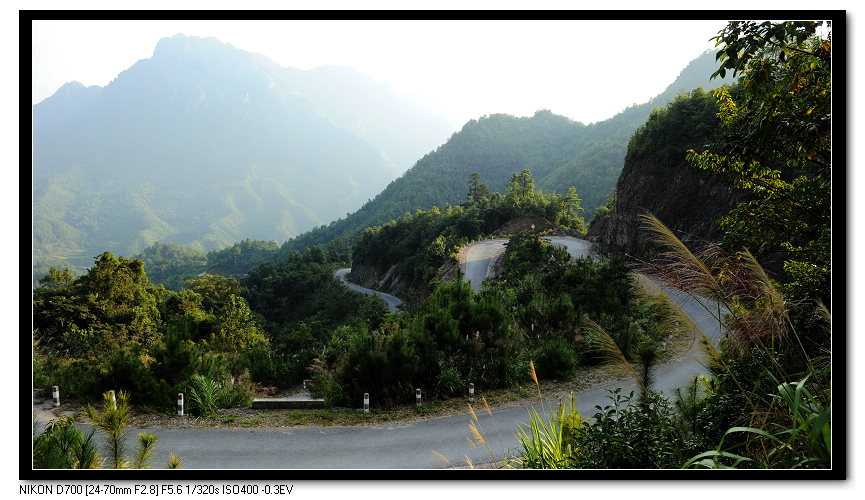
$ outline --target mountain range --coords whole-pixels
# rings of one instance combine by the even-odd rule
[[[629,139],[651,112],[685,89],[718,87],[724,81],[708,79],[714,68],[714,56],[708,52],[695,59],[664,92],[647,103],[635,105],[604,121],[586,125],[541,109],[530,118],[496,114],[469,121],[456,134],[442,118],[417,105],[391,87],[352,69],[332,66],[305,70],[282,67],[262,55],[250,53],[213,39],[178,35],[160,40],[151,58],[138,61],[103,88],[70,82],[33,108],[33,240],[34,276],[51,266],[84,269],[104,250],[132,257],[157,242],[177,242],[202,251],[224,248],[246,238],[287,242],[284,247],[298,250],[342,236],[350,236],[414,210],[459,203],[464,198],[470,174],[477,171],[492,190],[502,191],[511,174],[529,168],[541,190],[563,193],[575,186],[588,215],[607,200],[621,170]]]
[[[160,40],[151,58],[140,60],[104,87],[69,83],[33,108],[33,241],[35,272],[47,265],[85,267],[104,250],[132,256],[157,241],[176,241],[204,250],[222,248],[247,237],[282,241],[359,208],[425,153],[445,140],[453,128],[442,118],[424,110],[388,86],[350,68],[324,67],[306,71],[281,67],[264,56],[243,51],[214,39],[178,35]]]

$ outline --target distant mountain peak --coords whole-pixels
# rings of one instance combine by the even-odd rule
[[[213,37],[208,37],[188,36],[182,33],[178,33],[171,37],[165,37],[159,40],[154,50],[154,57],[165,55],[180,54],[196,52],[206,49],[217,49],[225,47],[235,48]]]
[[[38,265],[87,266],[91,256],[106,250],[131,256],[158,240],[191,243],[208,249],[221,247],[245,237],[284,240],[359,208],[422,155],[439,145],[450,131],[435,117],[399,100],[393,89],[354,69],[331,67],[316,72],[281,67],[263,55],[249,52],[215,39],[178,34],[159,40],[151,57],[137,61],[103,88],[71,82],[33,108],[34,158],[34,258]]]

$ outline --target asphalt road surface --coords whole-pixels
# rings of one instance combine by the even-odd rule
[[[466,256],[466,262],[461,264],[461,269],[463,273],[463,281],[470,283],[474,292],[478,292],[485,277],[492,258],[505,250],[505,245],[509,239],[494,239],[479,241],[467,247]]]
[[[375,295],[383,299],[387,303],[388,307],[391,312],[399,312],[399,307],[403,302],[402,300],[392,295],[377,291],[365,288],[347,281],[346,276],[351,270],[351,268],[342,268],[335,271],[334,276],[340,279],[344,285],[353,290],[364,294]]]

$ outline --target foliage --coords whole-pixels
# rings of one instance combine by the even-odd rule
[[[109,251],[96,258],[95,266],[85,275],[73,281],[65,278],[48,282],[34,290],[34,337],[46,351],[58,354],[69,354],[77,357],[87,355],[99,358],[124,345],[136,345],[147,350],[159,339],[159,313],[156,306],[161,296],[161,291],[151,286],[143,270],[143,263],[139,260],[131,261],[123,257],[115,258]]]
[[[689,251],[658,220],[647,216],[646,220],[658,243],[668,250],[646,268],[657,278],[701,303],[716,318],[724,335],[718,352],[711,342],[706,342],[711,358],[710,368],[716,380],[702,401],[689,403],[693,408],[688,450],[715,439],[721,441],[714,453],[700,453],[691,463],[706,465],[717,463],[728,466],[787,467],[805,465],[828,466],[829,453],[816,438],[831,431],[829,420],[831,401],[829,386],[829,365],[823,357],[823,345],[829,345],[830,322],[810,325],[814,345],[802,343],[795,320],[795,309],[809,304],[787,302],[754,257],[746,251],[731,256],[717,247],[711,247],[695,255]],[[781,445],[766,454],[764,443],[753,443],[750,434],[776,441]],[[779,411],[778,400],[784,400],[793,416],[793,428],[784,422],[789,418]],[[805,447],[799,442],[794,453],[786,453],[801,435],[811,435]],[[803,382],[787,382],[798,378],[812,381],[813,391],[806,390]],[[780,434],[791,434],[790,443],[779,439]],[[774,390],[780,393],[779,397],[768,397]],[[742,448],[738,455],[728,451]],[[778,433],[777,428],[789,429]]]
[[[474,201],[454,207],[448,204],[442,209],[435,207],[425,212],[420,210],[378,227],[367,228],[356,244],[352,256],[353,264],[380,270],[399,264],[401,275],[409,280],[415,289],[427,292],[440,267],[456,254],[459,248],[470,240],[495,231],[505,222],[524,216],[540,217],[559,227],[570,230],[577,234],[584,234],[586,227],[581,215],[581,201],[573,188],[566,195],[546,194],[535,190],[534,180],[529,169],[512,175],[505,196],[498,193],[488,194],[476,176],[469,183],[469,198]]]
[[[208,268],[208,256],[204,251],[172,242],[168,243],[156,242],[141,252],[137,258],[143,261],[150,280],[155,283],[162,283],[167,289],[180,290],[183,286],[185,281],[194,277]]]
[[[37,432],[35,420],[34,423],[33,446],[33,469],[82,469],[101,468],[104,460],[99,454],[93,441],[96,430],[92,429],[85,437],[83,430],[77,428],[73,418],[65,416],[49,421],[42,433]]]
[[[614,193],[611,193],[607,198],[605,203],[597,207],[589,223],[589,227],[609,217],[610,213],[612,212],[615,201]]]
[[[706,138],[716,137],[718,120],[716,116],[717,108],[713,98],[700,87],[686,93],[679,94],[665,107],[653,110],[644,125],[640,126],[630,139],[626,161],[633,162],[643,159],[653,159],[657,164],[677,165],[685,156],[685,152],[692,148],[700,148],[705,144]]]
[[[785,292],[794,299],[820,300],[829,304],[831,257],[831,31],[825,39],[816,32],[823,22],[732,22],[714,38],[721,47],[716,56],[721,64],[715,75],[723,76],[728,71],[741,75],[741,87],[716,91],[722,125],[720,137],[700,153],[691,150],[689,159],[696,167],[725,176],[732,185],[753,192],[754,200],[740,205],[719,222],[726,233],[724,243],[727,248],[746,247],[763,261],[775,258],[783,262]]]
[[[131,412],[129,405],[129,394],[121,390],[115,395],[114,390],[103,393],[103,408],[101,412],[93,408],[89,403],[84,412],[97,427],[108,435],[108,451],[107,455],[114,469],[128,468],[130,464],[122,459],[125,446],[125,432]]]
[[[207,417],[212,416],[218,413],[218,386],[216,382],[208,378],[201,375],[194,375],[191,379],[191,384],[188,390],[190,404],[189,411],[203,417]]]
[[[531,405],[529,412],[530,420],[528,424],[519,424],[517,436],[522,447],[520,459],[521,468],[542,469],[560,469],[566,467],[570,458],[576,449],[578,436],[583,424],[582,418],[575,406],[574,394],[571,392],[570,407],[567,411],[561,403],[558,411],[554,413],[550,404],[546,422]],[[534,369],[534,364],[530,363],[530,374],[538,389],[540,400],[540,389]]]
[[[756,466],[762,468],[827,468],[831,466],[831,406],[824,408],[820,400],[809,392],[806,387],[807,378],[797,383],[783,383],[778,386],[776,398],[784,404],[792,420],[791,424],[776,426],[780,429],[772,433],[761,428],[745,427],[732,427],[727,430],[716,449],[698,454],[684,463],[683,468],[700,467],[715,469],[722,468],[736,468],[743,465]],[[736,433],[744,433],[754,437],[725,447],[724,442],[727,437]],[[744,447],[753,458],[733,453],[734,449]]]
[[[623,468],[672,468],[681,463],[677,449],[677,439],[672,430],[673,413],[664,397],[656,393],[651,393],[639,404],[634,404],[633,393],[623,397],[620,388],[610,391],[611,404],[604,407],[596,406],[597,412],[588,423],[583,424],[577,434],[575,450],[568,459],[569,467],[602,469]]]
[[[539,374],[542,378],[557,379],[568,379],[573,376],[576,368],[577,362],[573,348],[562,336],[545,341],[539,348],[536,357],[540,365]]]
[[[238,381],[232,380],[215,381],[203,375],[196,374],[191,377],[187,392],[189,396],[189,411],[203,417],[211,417],[217,415],[220,408],[228,408],[242,406],[248,406],[253,400],[253,389],[242,380]]]
[[[256,266],[265,261],[274,260],[279,250],[279,245],[274,241],[251,240],[248,238],[221,250],[213,250],[207,253],[207,262],[211,269],[219,274],[233,276],[243,275]]]
[[[191,290],[172,292],[150,284],[140,260],[131,261],[106,252],[96,259],[96,265],[81,277],[73,279],[67,272],[51,272],[34,291],[34,368],[39,386],[61,385],[67,397],[85,400],[102,394],[106,385],[121,390],[135,392],[141,405],[146,407],[171,408],[176,392],[181,392],[192,374],[210,369],[206,365],[216,359],[221,366],[218,371],[238,375],[249,368],[254,353],[268,350],[268,340],[240,293],[240,283],[235,279],[208,275],[190,282]],[[226,357],[213,357],[214,349],[225,351]]]
[[[522,468],[535,469],[559,469],[564,467],[566,457],[572,452],[571,447],[563,443],[563,428],[561,422],[564,415],[563,410],[556,415],[550,406],[548,414],[548,421],[544,420],[532,406],[529,411],[530,420],[528,424],[519,424],[517,436],[522,447],[521,456],[521,462]]]

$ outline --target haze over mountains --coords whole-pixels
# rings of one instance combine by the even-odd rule
[[[443,142],[451,131],[450,124],[405,100],[391,88],[349,68],[324,67],[308,71],[280,67],[263,56],[242,51],[217,40],[179,35],[159,41],[152,58],[138,61],[104,88],[71,83],[33,108],[34,132],[33,194],[34,226],[34,257],[37,269],[49,265],[89,266],[93,257],[106,250],[132,256],[156,241],[177,241],[206,249],[222,248],[246,237],[281,241],[359,208],[422,155]]]
[[[286,241],[297,247],[348,234],[412,211],[463,200],[470,172],[478,171],[493,190],[501,190],[512,173],[529,167],[543,190],[563,193],[575,185],[588,215],[609,196],[621,169],[628,140],[655,106],[662,106],[680,90],[721,85],[720,80],[708,81],[715,58],[708,53],[695,60],[665,92],[646,104],[632,106],[611,119],[587,126],[545,110],[528,119],[498,114],[471,121],[445,143],[452,128],[441,118],[400,96],[394,89],[350,68],[322,67],[307,71],[281,67],[266,58],[215,40],[178,35],[159,41],[152,57],[136,63],[104,88],[68,83],[50,98],[34,106],[33,223],[35,273],[52,266],[88,267],[103,250],[131,257],[156,242],[174,241],[204,250],[223,248],[245,238]],[[318,226],[318,232],[296,237]]]

